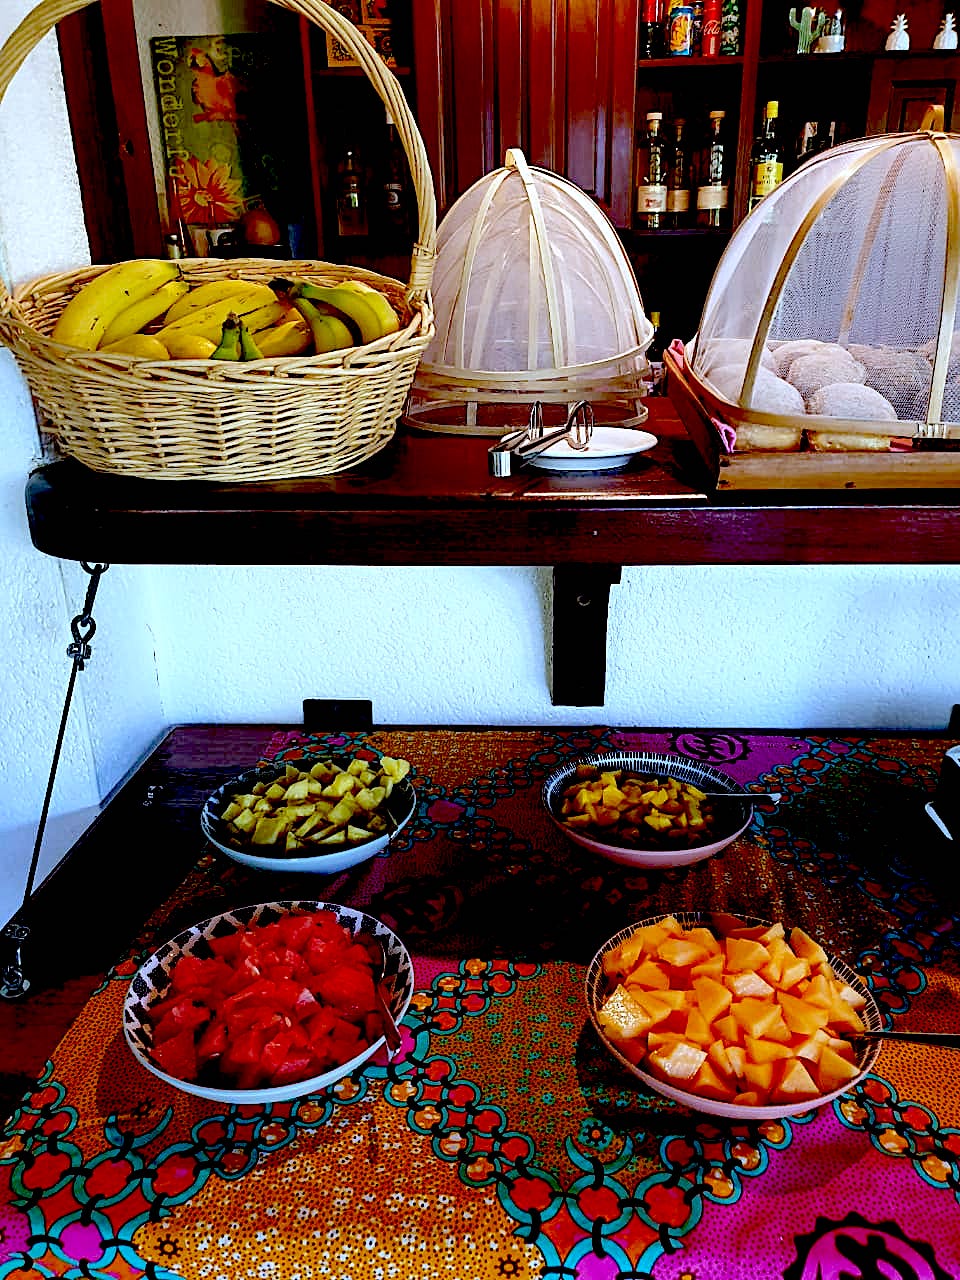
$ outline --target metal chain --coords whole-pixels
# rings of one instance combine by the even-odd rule
[[[20,910],[25,908],[33,893],[40,854],[77,676],[91,656],[91,641],[96,630],[92,610],[101,576],[110,566],[106,564],[81,562],[81,568],[90,575],[82,611],[72,619],[70,626],[73,640],[65,652],[73,660],[32,856]],[[31,984],[25,976],[21,945],[29,938],[29,928],[13,918],[3,929],[0,939],[13,954],[0,966],[0,997],[14,999],[25,995]]]

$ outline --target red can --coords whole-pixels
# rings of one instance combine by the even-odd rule
[[[721,22],[721,0],[704,0],[703,24],[702,29],[701,54],[706,57],[719,56],[720,48]]]

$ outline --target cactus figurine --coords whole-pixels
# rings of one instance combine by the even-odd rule
[[[891,30],[886,39],[885,46],[886,51],[902,51],[910,48],[910,40],[907,24],[907,17],[903,14],[897,14],[891,26]]]
[[[808,54],[813,43],[820,35],[827,20],[827,14],[806,5],[802,10],[800,20],[796,17],[797,12],[795,8],[791,8],[789,12],[789,21],[792,28],[798,32],[797,54]]]
[[[943,18],[940,29],[933,42],[933,48],[937,50],[953,50],[958,48],[958,36],[954,14],[948,11]]]

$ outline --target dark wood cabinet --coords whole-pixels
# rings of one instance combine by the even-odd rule
[[[398,75],[425,141],[441,216],[476,179],[502,164],[508,147],[520,147],[530,162],[565,175],[595,197],[624,235],[648,310],[658,310],[667,336],[690,336],[696,327],[707,287],[731,230],[632,231],[636,140],[647,110],[661,110],[667,121],[683,115],[694,149],[710,108],[724,108],[731,162],[731,226],[747,214],[749,151],[766,99],[778,99],[787,172],[795,161],[795,141],[805,120],[836,121],[836,140],[919,126],[930,104],[944,107],[946,128],[952,125],[960,56],[930,50],[942,16],[939,1],[923,0],[910,11],[911,51],[887,54],[883,44],[896,8],[885,0],[867,0],[848,9],[844,53],[798,55],[786,7],[741,0],[740,54],[730,57],[673,57],[637,61],[640,0],[396,0],[397,46],[404,51]],[[128,69],[138,64],[131,0],[105,0],[60,24],[59,35],[93,260],[156,255],[163,244],[142,87]],[[309,166],[314,235],[311,252],[334,261],[355,261],[404,279],[409,264],[403,246],[383,243],[374,221],[364,241],[339,239],[333,211],[338,163],[349,130],[360,140],[373,184],[385,128],[382,107],[361,72],[326,68],[323,35],[315,26],[262,0],[248,1],[265,20],[291,23],[292,64],[306,119],[304,164]]]

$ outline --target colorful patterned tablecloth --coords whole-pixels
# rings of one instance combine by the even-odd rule
[[[251,871],[207,850],[176,894],[155,911],[133,953],[109,972],[0,1136],[0,1277],[183,1280],[533,1280],[874,1280],[942,1280],[960,1277],[960,1054],[885,1043],[873,1074],[835,1104],[795,1119],[763,1124],[722,1124],[645,1092],[599,1044],[586,1017],[582,986],[589,957],[623,925],[663,910],[728,908],[801,925],[864,974],[893,1025],[918,1029],[960,1029],[960,918],[923,805],[934,787],[945,742],[900,736],[663,733],[533,730],[384,731],[338,738],[277,737],[269,756],[344,745],[406,756],[412,763],[419,809],[388,854],[339,876],[306,878]],[[404,1051],[320,1093],[272,1107],[226,1107],[171,1090],[136,1064],[121,1035],[120,1012],[126,985],[140,960],[179,928],[239,903],[300,896],[343,902],[377,915],[397,931],[414,957],[416,992],[404,1025]],[[569,842],[545,818],[538,799],[543,778],[572,753],[623,746],[674,751],[721,766],[742,783],[785,792],[782,805],[761,807],[746,834],[717,857],[688,868],[642,872],[601,860]]]

